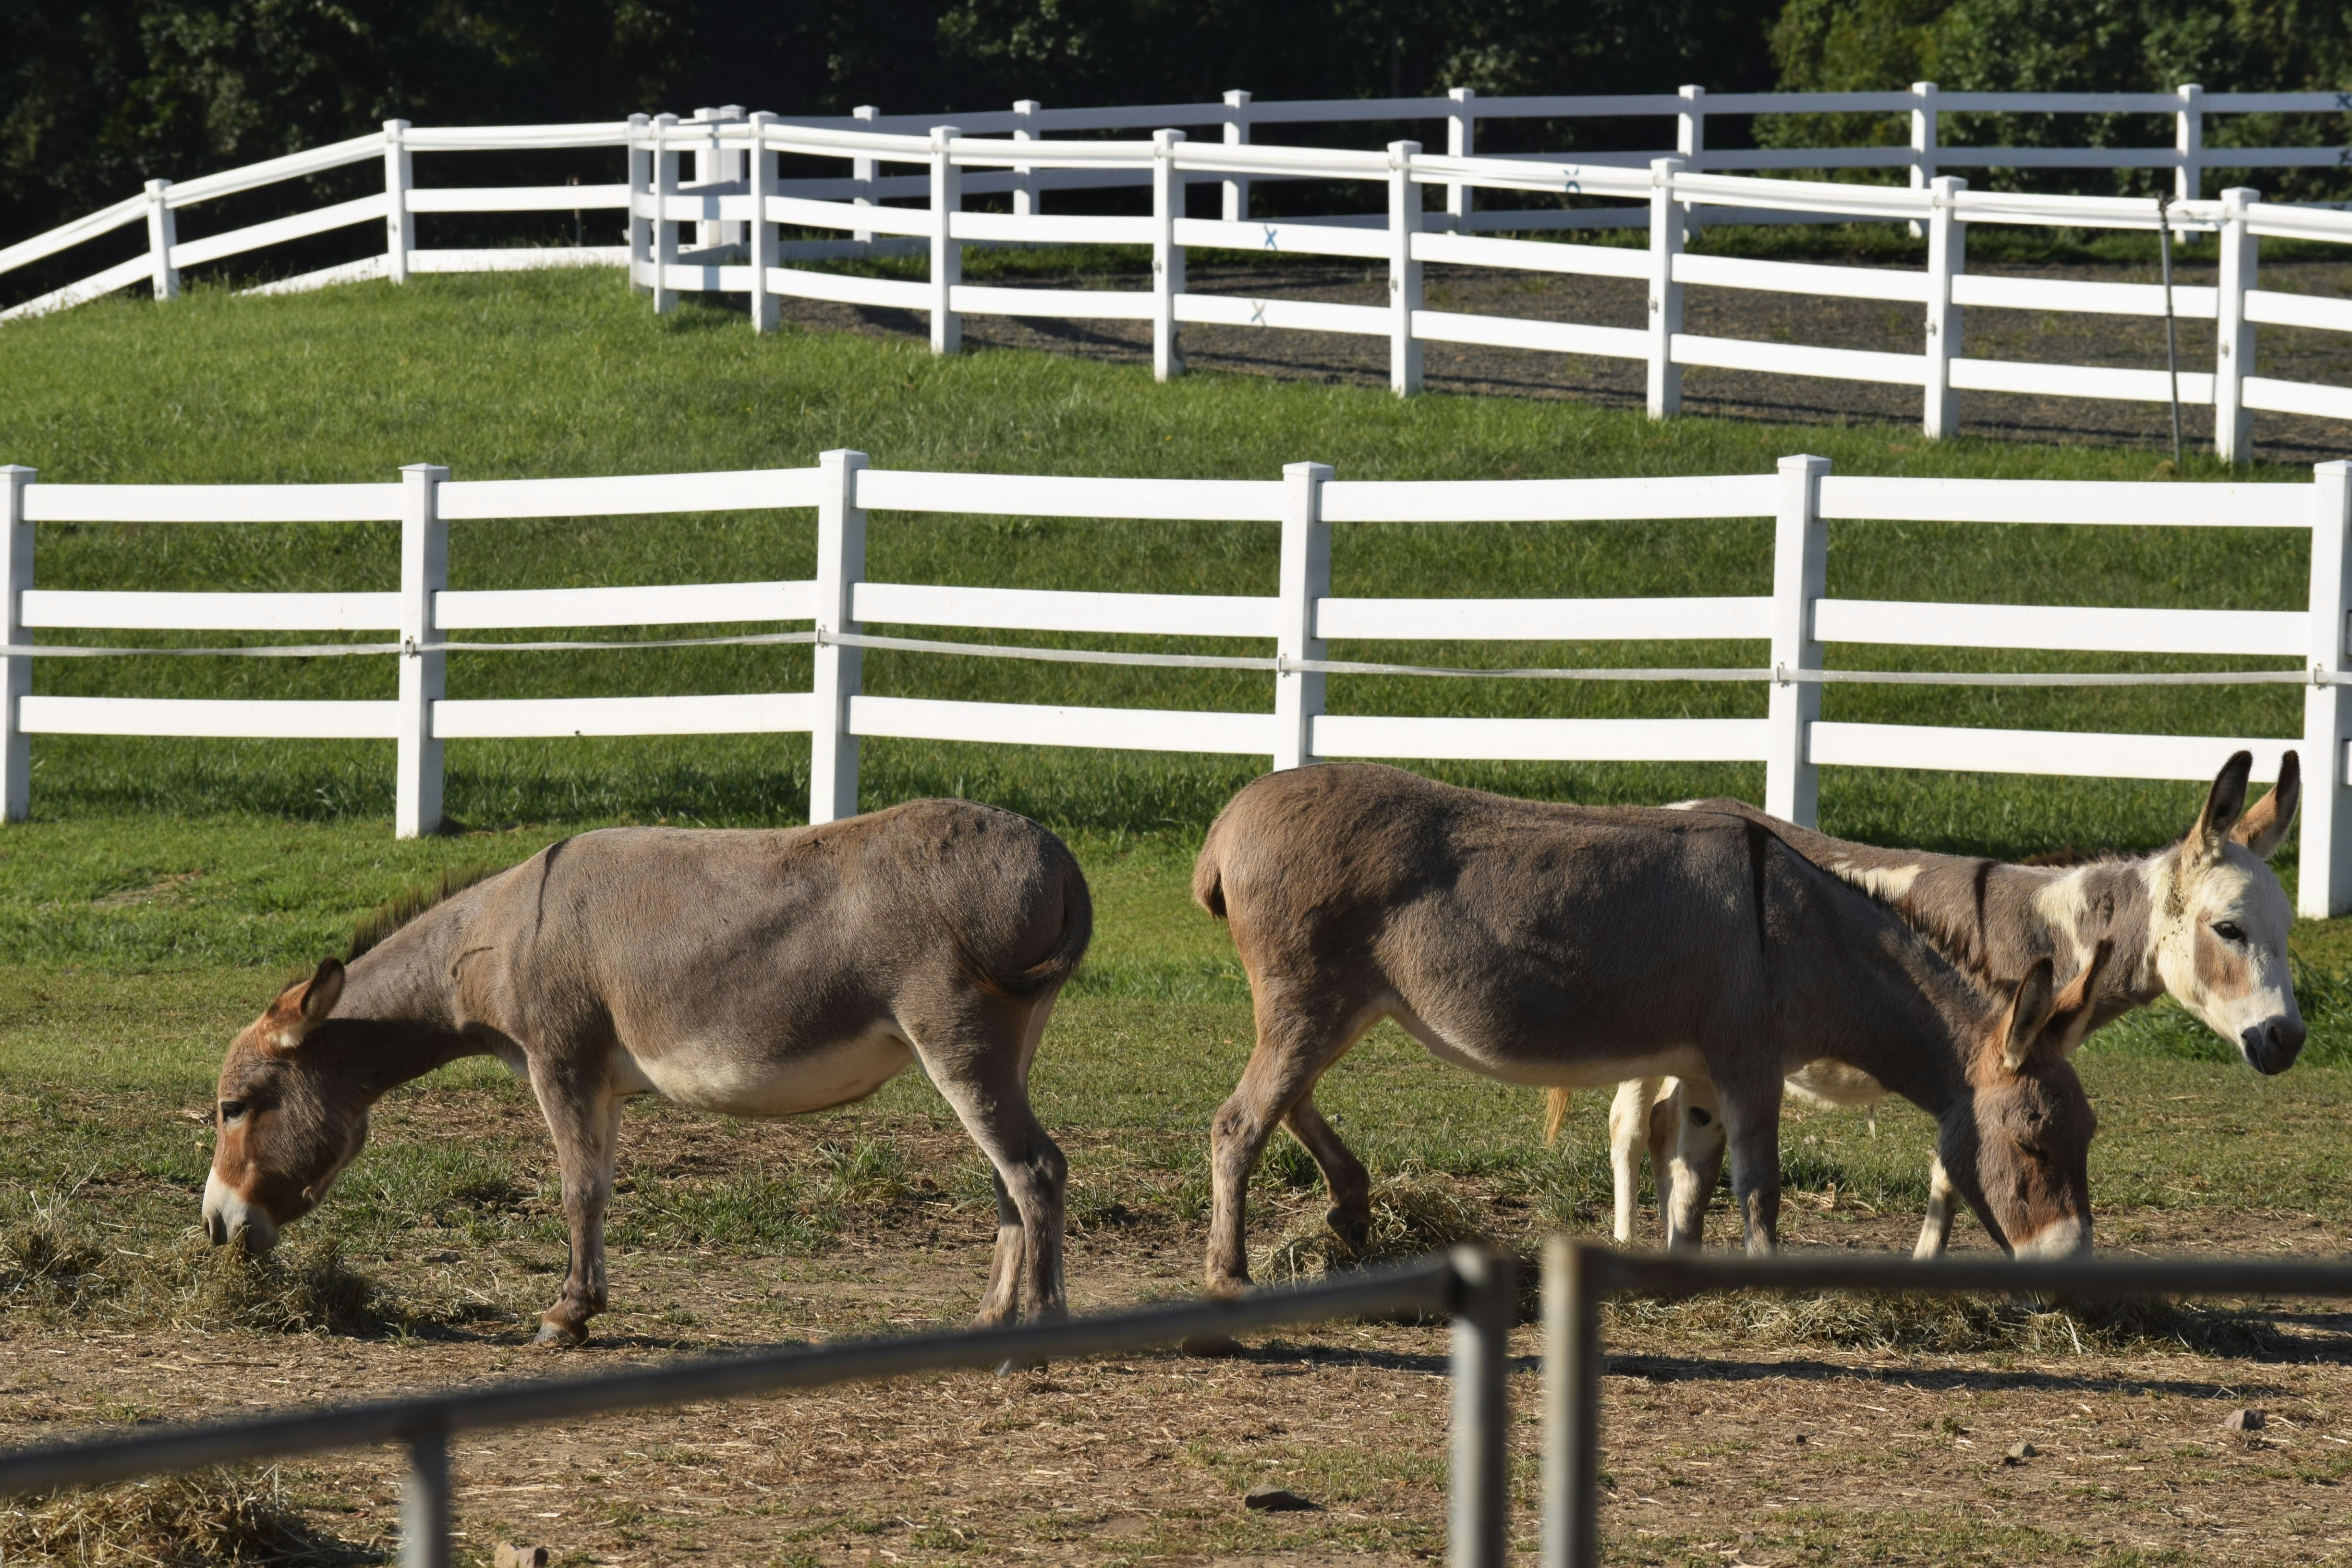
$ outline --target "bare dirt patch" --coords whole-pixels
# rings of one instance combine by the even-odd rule
[[[571,1563],[1423,1562],[1443,1553],[1446,1332],[1442,1326],[1341,1324],[1257,1342],[1232,1360],[1150,1354],[1004,1377],[957,1374],[460,1439],[462,1543],[484,1560],[499,1541],[545,1542]],[[2244,1310],[2263,1348],[2243,1354],[2200,1353],[2158,1334],[2043,1336],[2044,1350],[1925,1353],[1853,1343],[1853,1328],[1794,1329],[1762,1310],[1721,1303],[1612,1310],[1605,1532],[1622,1562],[1974,1561],[2329,1560],[2352,1538],[2352,1319]],[[423,1337],[189,1331],[6,1317],[0,1440],[18,1444],[129,1422],[240,1413],[436,1385],[580,1373],[705,1352],[952,1321],[971,1310],[990,1243],[987,1216],[903,1200],[903,1224],[862,1226],[821,1253],[775,1258],[650,1247],[614,1257],[615,1310],[586,1350],[552,1355],[530,1349],[526,1303],[552,1289],[556,1258],[418,1244],[351,1263],[397,1289],[472,1285],[517,1307]],[[390,1542],[396,1509],[395,1455],[320,1455],[281,1467],[274,1481],[308,1535],[363,1554]],[[1074,1237],[1070,1277],[1081,1311],[1190,1289],[1202,1238],[1173,1224],[1097,1228]],[[2102,1218],[2153,1251],[2311,1240],[2301,1215],[2235,1216],[2225,1226],[2154,1212]],[[1861,1247],[1907,1243],[1911,1218],[1814,1205],[1790,1215],[1796,1245]],[[1538,1342],[1528,1328],[1515,1342],[1519,1535],[1533,1544]],[[1241,1500],[1263,1483],[1298,1492],[1321,1511],[1260,1514]],[[1304,1194],[1261,1215],[1260,1236],[1273,1238],[1320,1201]],[[2270,1417],[2259,1433],[2224,1431],[2227,1413],[2252,1405]]]

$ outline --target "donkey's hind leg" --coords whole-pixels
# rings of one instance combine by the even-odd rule
[[[1633,1218],[1638,1204],[1641,1163],[1645,1145],[1654,1152],[1653,1166],[1663,1200],[1667,1174],[1651,1131],[1653,1109],[1657,1106],[1664,1079],[1648,1077],[1621,1083],[1608,1113],[1614,1205],[1614,1238],[1621,1246],[1633,1241]]]
[[[1257,1043],[1235,1091],[1216,1113],[1212,1125],[1211,1152],[1213,1210],[1205,1261],[1206,1288],[1213,1293],[1236,1293],[1249,1285],[1245,1244],[1247,1183],[1274,1129],[1309,1091],[1325,1068],[1346,1051],[1365,1026],[1338,1013],[1329,1003],[1303,1002],[1286,1000],[1278,1013],[1260,1003]],[[1337,1146],[1337,1135],[1317,1117],[1323,1136]]]
[[[998,1237],[979,1321],[985,1324],[1011,1321],[1017,1309],[1033,1320],[1066,1314],[1062,1263],[1066,1179],[1066,1159],[1034,1115],[1027,1092],[1027,1068],[1054,998],[1047,996],[1022,1008],[980,1001],[947,1018],[908,1023],[925,1068],[970,1135],[992,1163],[998,1202]]]
[[[1370,1186],[1367,1170],[1340,1140],[1312,1102],[1311,1090],[1294,1103],[1283,1121],[1314,1158],[1325,1182],[1331,1203],[1326,1222],[1351,1252],[1360,1254],[1369,1242],[1370,1219]]]

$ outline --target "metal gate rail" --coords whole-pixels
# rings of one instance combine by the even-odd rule
[[[1612,1295],[1679,1296],[1748,1289],[1788,1293],[1840,1289],[1878,1294],[2067,1296],[2079,1299],[2184,1296],[2270,1299],[2298,1297],[2352,1299],[2352,1262],[2295,1259],[2151,1258],[2089,1256],[2062,1260],[2014,1261],[1996,1256],[1918,1262],[1899,1254],[1801,1254],[1756,1258],[1734,1254],[1621,1252],[1601,1244],[1554,1236],[1544,1254],[1544,1378],[1543,1568],[1599,1568],[1598,1481],[1600,1440],[1601,1307]]]
[[[448,1568],[453,1492],[446,1451],[452,1434],[931,1372],[1085,1357],[1368,1313],[1416,1310],[1453,1316],[1449,1563],[1455,1568],[1502,1568],[1507,1544],[1507,1340],[1516,1308],[1515,1268],[1507,1255],[1463,1247],[1412,1264],[1293,1289],[1017,1326],[843,1342],[754,1354],[682,1360],[616,1373],[512,1382],[493,1388],[328,1406],[241,1421],[187,1424],[128,1436],[44,1446],[0,1455],[0,1496],[298,1454],[399,1443],[409,1450],[409,1479],[403,1497],[402,1568]]]

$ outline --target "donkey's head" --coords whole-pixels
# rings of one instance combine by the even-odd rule
[[[1947,1170],[1997,1242],[2016,1257],[2063,1257],[2090,1247],[2092,1225],[2086,1158],[2097,1119],[2067,1058],[2093,1022],[2097,982],[2112,953],[2111,943],[2102,942],[2084,968],[2062,993],[2054,989],[2051,961],[2041,960],[1993,1016],[1976,1045],[1968,1073],[1971,1090],[1945,1114],[1939,1131],[1939,1153]]]
[[[2252,755],[2240,751],[2219,772],[2197,820],[2179,847],[2147,862],[2152,949],[2158,973],[2172,998],[2239,1047],[2248,1063],[2266,1075],[2283,1071],[2295,1060],[2306,1035],[2293,992],[2287,942],[2293,910],[2266,861],[2284,839],[2300,800],[2299,763],[2295,752],[2285,752],[2275,788],[2250,810],[2244,806]]]
[[[367,1133],[370,1094],[339,1065],[343,1054],[323,1047],[339,1026],[330,1020],[344,985],[344,965],[329,957],[310,979],[289,985],[231,1045],[217,1084],[217,1145],[202,1206],[207,1233],[215,1246],[237,1239],[255,1254],[274,1246],[279,1227],[314,1208],[332,1183],[360,1152]]]

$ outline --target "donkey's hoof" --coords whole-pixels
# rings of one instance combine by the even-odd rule
[[[586,1324],[570,1325],[544,1314],[533,1342],[536,1346],[555,1349],[571,1349],[584,1343],[588,1338]]]
[[[1185,1337],[1179,1342],[1179,1351],[1185,1355],[1206,1358],[1225,1358],[1240,1355],[1244,1349],[1237,1340],[1221,1332],[1207,1332]]]

